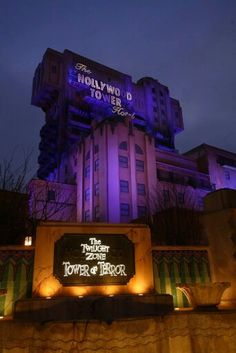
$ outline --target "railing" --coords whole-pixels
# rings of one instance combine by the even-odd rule
[[[169,182],[175,184],[182,185],[191,186],[194,188],[198,188],[211,191],[212,189],[211,185],[209,180],[201,179],[195,178],[197,177],[185,176],[179,175],[172,172],[167,171],[163,171],[157,170],[157,178],[161,181]]]

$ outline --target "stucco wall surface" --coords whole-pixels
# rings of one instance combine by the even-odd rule
[[[26,322],[14,321],[0,321],[0,353],[64,353],[90,353],[94,352],[101,353],[129,353],[127,352],[146,353],[236,353],[236,311],[224,311],[207,313],[189,312],[185,313],[181,312],[159,317],[151,318],[116,321],[110,325],[100,322],[49,322],[42,324],[34,324]]]
[[[222,297],[221,305],[236,308],[236,237],[236,209],[227,209],[219,211],[207,213],[204,217],[205,228],[206,230],[209,242],[209,253],[211,265],[212,282],[230,282],[231,286],[224,293]]]

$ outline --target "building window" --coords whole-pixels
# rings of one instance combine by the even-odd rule
[[[130,205],[125,203],[121,203],[120,206],[120,212],[121,216],[129,216],[130,214]]]
[[[169,202],[170,201],[170,197],[169,190],[163,190],[163,200],[165,204]]]
[[[94,165],[95,171],[98,171],[99,169],[99,159],[96,159]]]
[[[157,107],[153,107],[153,112],[157,112]]]
[[[98,205],[96,207],[95,205],[94,211],[95,221],[99,221],[100,217],[100,209]]]
[[[204,207],[204,198],[200,196],[198,198],[198,208],[203,209]]]
[[[89,160],[90,158],[90,151],[88,151],[86,155],[86,160]]]
[[[96,145],[94,147],[94,154],[97,154],[99,151],[99,147],[100,146]]]
[[[183,205],[184,203],[184,193],[180,192],[178,192],[178,203],[179,205]]]
[[[161,110],[161,113],[164,117],[165,115],[166,114],[164,110]]]
[[[119,166],[122,168],[128,168],[128,157],[119,155]]]
[[[56,197],[56,194],[54,190],[48,190],[47,195],[47,201],[55,201]]]
[[[136,171],[142,171],[143,173],[144,169],[144,161],[140,160],[136,160]]]
[[[90,220],[90,211],[89,210],[85,210],[84,216],[84,220],[85,222],[89,222]]]
[[[98,196],[99,194],[99,183],[96,183],[94,186],[94,190],[95,196]]]
[[[129,191],[129,185],[128,181],[122,180],[120,180],[120,192],[124,192],[128,193]]]
[[[216,185],[217,184],[213,183],[211,185],[211,190],[214,191],[216,190]]]
[[[64,173],[67,174],[68,172],[68,166],[66,164],[64,168]]]
[[[124,150],[128,151],[127,150],[127,142],[125,141],[121,142],[119,145],[119,149]]]
[[[90,175],[90,167],[89,164],[86,168],[85,166],[84,173],[85,178],[88,178]]]
[[[226,169],[224,171],[225,178],[226,180],[230,180],[230,171]]]
[[[137,208],[138,214],[138,218],[145,217],[147,214],[147,208],[144,206],[138,206]]]
[[[135,144],[135,153],[137,154],[141,154],[142,155],[143,154],[143,150],[142,149],[139,145]]]
[[[85,201],[89,201],[90,197],[90,190],[88,187],[85,191]]]
[[[161,91],[159,91],[161,97],[162,96],[163,98],[163,92]]]
[[[146,194],[145,185],[146,184],[142,184],[138,183],[137,186],[137,191],[138,195],[145,195]]]

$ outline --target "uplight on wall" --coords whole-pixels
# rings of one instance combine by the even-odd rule
[[[31,246],[32,244],[32,236],[26,236],[24,240],[24,245],[27,246]]]

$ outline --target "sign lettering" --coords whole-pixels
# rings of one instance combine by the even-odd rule
[[[120,88],[107,83],[90,76],[88,75],[92,75],[92,71],[83,63],[76,63],[75,67],[76,73],[69,80],[70,84],[76,86],[81,84],[89,87],[90,91],[90,96],[95,99],[112,105],[112,113],[118,115],[122,117],[126,117],[131,119],[135,119],[135,113],[131,113],[126,110],[122,106],[122,98],[128,102],[132,102],[132,94],[129,92],[121,92]]]
[[[113,284],[117,283],[125,285],[134,274],[134,247],[132,242],[124,235],[100,235],[96,236],[82,235],[64,235],[61,239],[56,242],[54,254],[54,275],[65,285],[107,284],[109,283]]]

